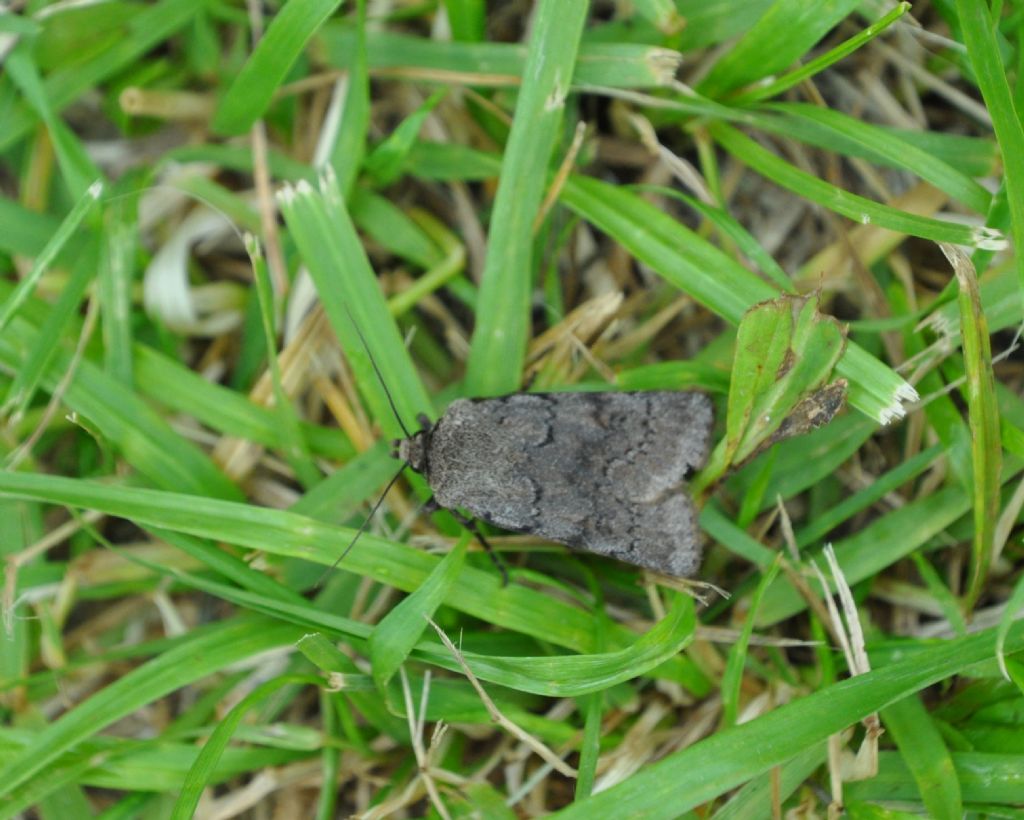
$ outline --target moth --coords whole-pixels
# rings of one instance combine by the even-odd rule
[[[695,508],[684,483],[689,473],[705,464],[713,425],[713,406],[703,393],[655,391],[515,394],[496,398],[455,400],[436,423],[421,415],[420,430],[394,442],[394,455],[425,478],[434,494],[430,507],[447,509],[473,531],[486,549],[491,548],[470,520],[458,513],[462,508],[476,518],[506,530],[530,534],[674,576],[689,577],[700,567],[701,547]]]

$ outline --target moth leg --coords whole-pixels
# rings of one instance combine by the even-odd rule
[[[477,526],[476,521],[464,515],[456,509],[441,507],[432,496],[423,506],[423,512],[428,515],[439,510],[444,509],[448,512],[463,526],[473,534],[501,574],[502,578],[502,586],[508,586],[509,578],[507,568],[504,562],[483,535]]]

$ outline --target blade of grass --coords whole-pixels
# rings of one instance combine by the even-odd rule
[[[54,110],[43,86],[38,69],[31,56],[29,43],[21,42],[5,57],[4,64],[7,74],[19,89],[26,100],[46,126],[55,150],[60,168],[62,181],[74,198],[81,198],[96,180],[100,180],[104,177],[92,161],[81,142]]]
[[[0,307],[0,333],[2,333],[13,317],[29,297],[43,274],[85,218],[92,210],[103,191],[103,184],[97,181],[93,183],[79,199],[59,227],[36,257],[30,271],[18,284]]]
[[[961,486],[945,488],[915,500],[877,519],[854,535],[837,541],[834,546],[837,559],[850,586],[874,575],[924,545],[971,509],[971,503]],[[779,577],[766,594],[758,626],[762,627],[773,624],[804,609],[807,604],[784,577]]]
[[[959,780],[950,753],[932,719],[922,704],[918,695],[913,694],[890,705],[880,712],[886,729],[891,733],[903,758],[917,783],[920,794],[929,816],[938,820],[957,820],[963,816],[962,800]]]
[[[475,324],[467,366],[465,387],[469,395],[484,396],[516,392],[521,382],[529,331],[530,293],[533,282],[533,226],[547,179],[547,167],[558,137],[588,3],[581,0],[541,0],[536,9],[526,62],[511,129],[505,151],[491,220]]]
[[[226,501],[146,489],[118,487],[90,481],[23,473],[0,472],[0,495],[104,511],[146,527],[158,527],[330,566],[336,560],[339,545],[350,542],[355,530],[337,527],[287,512]],[[577,607],[521,585],[502,586],[497,575],[466,566],[457,579],[446,605],[488,621],[577,651],[591,652],[594,636],[591,616]],[[425,552],[364,533],[346,558],[346,570],[410,591],[421,585],[439,560]],[[707,690],[707,680],[681,655],[661,669],[695,693]],[[613,648],[634,643],[636,634],[618,625],[610,631],[609,643]]]
[[[848,56],[878,36],[910,10],[911,6],[910,2],[901,2],[879,19],[843,42],[821,55],[765,84],[756,86],[729,99],[731,104],[742,105],[774,97],[814,76]]]
[[[213,783],[217,768],[222,756],[243,718],[262,701],[285,686],[302,685],[322,686],[323,680],[313,675],[290,674],[281,676],[261,684],[243,698],[218,722],[213,732],[203,745],[192,766],[185,777],[177,800],[170,815],[173,820],[189,820],[194,816],[204,789]]]
[[[370,72],[387,76],[394,74],[420,74],[425,80],[455,84],[470,84],[476,87],[517,87],[526,72],[527,49],[518,44],[495,42],[445,42],[391,32],[374,30],[366,32],[366,58]],[[648,88],[669,86],[683,56],[677,51],[651,44],[621,42],[581,42],[575,65],[571,66],[573,87],[598,86],[614,88]],[[331,22],[324,27],[317,39],[326,63],[339,68],[350,68],[356,33],[351,25]]]
[[[986,248],[1002,246],[1005,241],[999,232],[985,227],[976,227],[920,216],[888,206],[848,192],[797,168],[764,148],[755,141],[723,122],[716,122],[708,129],[719,144],[739,160],[770,180],[803,198],[819,204],[860,224],[874,224],[893,231],[936,241]]]
[[[348,71],[343,87],[335,91],[344,95],[343,101],[330,112],[336,119],[325,124],[331,129],[327,132],[334,138],[319,146],[318,158],[324,158],[317,166],[322,170],[331,169],[337,181],[337,186],[347,199],[354,187],[364,160],[370,124],[370,87],[367,43],[366,0],[356,0],[355,40],[346,50],[344,65]]]
[[[165,0],[153,6],[122,7],[123,34],[113,39],[109,47],[93,54],[85,61],[75,59],[75,49],[68,49],[68,65],[59,67],[49,74],[43,84],[46,96],[52,109],[58,111],[135,62],[142,56],[183,28],[208,5],[207,0]],[[37,118],[27,105],[17,105],[5,117],[4,128],[0,130],[0,151],[5,150],[23,138],[36,123]]]
[[[827,3],[809,4],[800,0],[775,0],[749,31],[728,51],[721,57],[698,87],[699,92],[708,97],[719,97],[736,88],[785,71],[794,63],[801,59],[824,35],[852,12],[859,4],[858,0],[831,0]]]
[[[22,416],[33,400],[59,348],[54,343],[54,339],[71,338],[77,337],[78,329],[73,326],[87,288],[94,278],[100,257],[95,241],[90,241],[78,257],[68,281],[31,344],[23,364],[15,373],[0,411],[0,415],[8,415],[15,420]]]
[[[989,331],[981,307],[976,275],[969,258],[958,248],[944,244],[939,246],[953,267],[958,282],[962,340],[971,446],[974,531],[970,576],[964,599],[965,611],[970,612],[978,598],[988,574],[992,554],[994,533],[999,511],[1002,462],[999,409],[996,400]]]
[[[219,432],[274,447],[283,447],[284,443],[276,414],[273,409],[257,405],[237,392],[212,383],[163,354],[143,344],[136,344],[133,350],[136,386],[142,395],[174,411],[189,415]],[[340,430],[302,421],[302,437],[314,454],[337,460],[346,460],[354,456],[354,449]]]
[[[912,172],[979,214],[987,215],[992,203],[992,195],[981,185],[961,170],[889,130],[862,121],[838,111],[804,103],[777,103],[765,106],[766,110],[783,116],[757,117],[756,122],[759,128],[818,145],[836,153],[866,156],[879,163],[891,164],[892,158],[897,157],[899,170]]]
[[[669,613],[646,633],[636,639],[626,648],[592,654],[572,656],[501,657],[463,651],[464,660],[479,677],[494,681],[517,690],[554,697],[575,697],[603,690],[646,673],[676,656],[692,642],[695,633],[696,619],[693,599],[680,593]],[[444,648],[435,643],[418,646],[418,656],[428,658],[437,665],[455,669]]]
[[[220,101],[212,125],[214,131],[224,137],[245,133],[265,113],[279,87],[311,38],[340,4],[342,0],[291,0],[278,10],[264,34]]]
[[[774,560],[763,574],[749,602],[749,608],[738,639],[730,648],[725,669],[722,676],[721,687],[723,706],[721,722],[722,727],[735,726],[739,712],[739,701],[744,669],[748,647],[764,592],[772,582],[781,568],[782,553],[777,553]]]
[[[179,434],[148,404],[124,385],[114,380],[89,361],[84,359],[78,362],[72,379],[62,397],[64,402],[92,432],[118,448],[127,462],[157,486],[218,498],[241,499],[241,492],[200,448]],[[20,320],[15,320],[0,341],[0,362],[15,370],[23,366],[33,335],[26,332]],[[70,368],[72,355],[59,348],[41,382],[45,390],[53,391]]]
[[[301,631],[293,626],[260,619],[246,618],[217,624],[208,629],[194,631],[190,640],[135,669],[104,688],[37,733],[31,744],[0,769],[0,798],[35,777],[46,777],[46,767],[90,736],[140,708],[192,682],[258,653],[293,642],[301,636]]]
[[[1024,800],[1024,787],[1020,773],[1024,770],[1020,754],[992,754],[972,752],[954,752],[951,756],[967,807],[995,816],[1014,813]],[[879,770],[874,778],[845,784],[844,795],[851,801],[918,801],[917,785],[899,753],[882,751],[879,755]]]
[[[995,24],[989,4],[978,0],[957,0],[956,6],[964,42],[977,79],[978,86],[992,119],[993,126],[1002,153],[1004,181],[1011,218],[1011,230],[1015,247],[1018,251],[1013,258],[1019,285],[1024,294],[1024,255],[1019,252],[1024,246],[1024,131],[1007,78],[1007,72],[1001,58],[1002,53],[996,38]]]
[[[0,196],[0,224],[4,224],[4,230],[0,234],[0,250],[6,253],[30,257],[36,257],[56,233],[61,221],[50,215],[35,212],[6,197]]]
[[[369,638],[369,647],[373,677],[379,689],[383,691],[420,639],[428,624],[427,618],[433,618],[438,607],[448,596],[455,580],[461,571],[471,534],[467,530],[453,549],[434,569],[423,584],[391,610],[374,629]]]
[[[322,305],[376,419],[389,438],[406,437],[407,431],[417,428],[416,418],[421,414],[433,417],[432,404],[400,336],[356,230],[350,219],[333,176],[329,173],[322,178],[319,192],[301,181],[295,188],[286,188],[279,197],[283,216],[314,282]],[[377,378],[374,361],[383,379],[384,385]],[[388,393],[393,401],[398,417],[392,411]]]
[[[933,445],[899,464],[891,470],[879,476],[866,487],[852,494],[830,509],[821,512],[808,525],[796,531],[796,542],[798,546],[805,547],[823,538],[831,531],[858,513],[867,509],[890,493],[905,485],[931,466],[943,454],[943,448],[939,445]]]
[[[123,194],[110,201],[105,214],[105,239],[103,249],[103,261],[99,273],[99,295],[102,314],[102,331],[104,346],[104,369],[115,379],[126,385],[133,384],[131,291],[137,245],[137,198],[131,194]]]
[[[252,234],[245,234],[245,245],[252,267],[269,367],[275,403],[274,410],[279,420],[284,445],[283,449],[286,459],[303,487],[308,488],[314,487],[321,480],[321,473],[311,461],[309,451],[303,438],[297,414],[283,385],[277,351],[277,332],[275,318],[275,299],[267,265],[258,242]]]
[[[723,252],[642,198],[628,191],[594,179],[576,176],[568,180],[560,195],[563,203],[603,231],[664,278],[733,324],[737,324],[746,310],[759,302],[774,298],[779,294],[773,287]],[[867,415],[883,423],[902,416],[902,402],[916,398],[916,392],[895,372],[851,342],[836,368],[836,374],[850,381],[849,402]]]
[[[674,34],[683,28],[687,22],[678,12],[672,0],[638,0],[634,4],[634,13],[640,18],[649,22],[665,34]]]
[[[755,720],[718,733],[643,769],[623,782],[551,816],[560,820],[570,820],[615,815],[667,820],[710,801],[758,775],[795,757],[807,748],[893,702],[991,657],[994,647],[994,629],[976,635],[931,646],[911,658],[850,678],[780,707]],[[1007,648],[1014,653],[1024,650],[1024,623],[1016,623]]]
[[[544,656],[502,656],[463,652],[463,660],[477,676],[517,691],[553,697],[578,697],[606,689],[649,672],[676,657],[694,639],[695,617],[692,599],[682,595],[670,613],[647,632],[622,649],[589,654]],[[263,615],[275,616],[304,629],[313,628],[333,632],[347,639],[372,640],[371,628],[360,622],[319,610],[304,602],[294,603],[278,595],[273,599],[227,586],[181,570],[171,569],[168,574],[195,588]],[[410,653],[415,661],[426,662],[454,671],[460,670],[459,662],[440,644],[417,639],[415,650],[403,635],[404,647],[394,640],[388,645],[378,643],[371,655],[380,663],[380,672],[375,671],[375,684],[398,669]],[[387,628],[387,639],[394,639],[398,625],[408,625],[424,615],[420,598],[400,612],[400,619]]]

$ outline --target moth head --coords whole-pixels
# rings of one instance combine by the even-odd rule
[[[425,473],[427,461],[428,435],[428,430],[420,430],[407,439],[395,439],[392,443],[392,456],[402,461],[417,473]]]

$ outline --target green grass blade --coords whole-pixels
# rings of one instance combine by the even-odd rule
[[[18,284],[0,307],[0,333],[2,333],[13,317],[29,297],[43,275],[85,218],[92,210],[103,191],[101,182],[94,182],[78,200],[60,226],[37,256],[30,271]]]
[[[464,652],[465,660],[479,677],[498,682],[518,690],[555,697],[576,697],[603,690],[643,674],[676,656],[694,639],[696,620],[694,603],[690,596],[679,594],[669,613],[656,625],[626,648],[602,653],[571,656],[501,657]],[[419,648],[421,657],[428,657],[436,664],[457,669],[448,658],[446,648],[426,645]]]
[[[1014,260],[1019,286],[1024,294],[1024,256],[1019,252],[1024,246],[1024,131],[1007,77],[1007,70],[1001,59],[1002,52],[996,37],[996,27],[989,4],[979,0],[957,0],[956,6],[967,51],[977,79],[978,86],[992,119],[992,123],[1002,153],[1004,180],[1011,219],[1011,229],[1016,252]]]
[[[326,175],[318,192],[304,182],[280,194],[282,213],[317,289],[323,308],[343,348],[375,417],[389,438],[405,437],[405,430],[416,430],[418,414],[433,416],[432,405],[402,340],[333,177]],[[396,420],[386,393],[391,395],[399,415]],[[371,356],[385,383],[378,382]]]
[[[419,641],[428,624],[427,618],[433,618],[436,610],[448,596],[455,580],[462,569],[468,544],[471,536],[467,530],[455,547],[434,569],[422,585],[392,609],[373,630],[369,640],[370,658],[375,682],[382,691]]]
[[[499,42],[446,42],[387,31],[366,31],[366,60],[369,70],[385,74],[396,72],[420,72],[436,81],[465,82],[469,76],[475,86],[516,88],[525,72],[527,51],[522,45]],[[598,86],[606,88],[641,88],[670,86],[682,57],[678,51],[644,43],[622,42],[582,42],[572,72],[572,87]],[[357,34],[349,24],[328,23],[318,37],[326,62],[341,69],[350,67]]]
[[[874,521],[855,534],[837,541],[834,545],[837,559],[850,586],[869,577],[919,548],[971,510],[971,502],[961,487],[946,487],[938,491],[914,501]],[[762,627],[775,623],[805,608],[806,603],[784,578],[780,578],[767,590],[758,625]]]
[[[784,122],[796,126],[791,129],[780,123],[771,124],[771,118],[757,119],[760,127],[770,126],[771,130],[801,139],[803,128],[808,125],[815,137],[815,143],[844,154],[843,144],[852,143],[860,155],[867,156],[878,162],[887,162],[885,158],[899,157],[899,168],[913,172],[977,213],[986,215],[992,203],[992,197],[985,188],[959,169],[890,131],[856,119],[839,111],[801,103],[777,103],[767,107],[769,111],[782,113]]]
[[[101,303],[105,370],[115,379],[127,385],[133,384],[131,291],[137,242],[138,223],[136,213],[138,207],[134,197],[116,199],[109,204],[105,216],[105,240],[103,248],[103,260],[99,275],[99,296]]]
[[[895,702],[880,712],[886,729],[891,733],[920,790],[920,794],[930,816],[936,820],[957,820],[963,816],[963,810],[960,785],[952,759],[940,733],[919,699],[919,695],[915,694]]]
[[[310,39],[340,4],[342,0],[290,0],[275,15],[263,36],[221,100],[212,124],[213,130],[221,135],[230,136],[244,133],[264,114],[279,87]]]
[[[290,625],[250,619],[241,619],[196,632],[187,642],[125,675],[86,700],[38,733],[30,745],[0,769],[0,798],[33,777],[46,777],[45,768],[86,738],[138,709],[191,682],[218,671],[226,665],[249,658],[256,654],[297,640],[302,632]]]
[[[831,0],[827,2],[810,4],[799,0],[775,0],[744,37],[717,62],[708,75],[698,87],[699,92],[708,97],[718,97],[733,89],[785,71],[795,62],[801,59],[816,42],[860,4],[855,0]]]
[[[537,6],[522,83],[504,157],[490,225],[485,262],[465,382],[466,391],[475,397],[511,393],[519,389],[529,332],[530,314],[530,292],[533,281],[533,226],[547,179],[547,166],[558,137],[580,37],[588,4],[582,0],[543,0]]]
[[[263,332],[275,403],[274,409],[279,420],[284,444],[284,453],[295,474],[305,488],[314,487],[320,481],[321,473],[311,461],[309,451],[303,438],[298,416],[283,385],[277,350],[277,331],[275,319],[275,299],[268,268],[257,240],[250,233],[245,238],[246,249],[252,265]]]
[[[118,487],[97,482],[0,471],[0,495],[99,510],[134,521],[141,526],[162,528],[293,558],[300,558],[329,566],[336,560],[339,546],[350,542],[356,530],[337,527],[287,512],[214,499],[146,489]],[[504,587],[494,573],[465,567],[457,578],[446,605],[494,623],[578,651],[591,651],[594,639],[592,617],[578,607],[515,583]],[[346,557],[345,569],[408,591],[418,588],[440,560],[416,549],[364,533]],[[667,669],[689,688],[700,692],[708,685],[705,678],[680,658]],[[636,633],[618,626],[609,632],[609,645],[615,647],[633,643]]]
[[[121,71],[162,42],[171,37],[201,13],[208,3],[204,0],[163,0],[154,6],[120,7],[122,32],[116,37],[112,38],[108,47],[90,55],[85,62],[73,59],[75,49],[68,49],[69,64],[58,68],[49,74],[44,82],[45,92],[54,111],[60,110],[94,87],[99,85]],[[24,137],[36,123],[36,115],[25,105],[17,105],[8,116],[0,133],[0,151],[8,148]],[[86,29],[85,38],[91,34]]]
[[[216,728],[204,744],[184,780],[181,791],[170,816],[174,820],[190,820],[195,814],[203,791],[213,780],[222,755],[244,717],[259,703],[284,687],[304,684],[317,686],[324,682],[315,676],[294,674],[281,676],[261,684],[238,703],[218,722]]]
[[[252,403],[246,396],[212,383],[168,357],[145,345],[135,344],[134,351],[135,385],[142,395],[172,410],[190,415],[217,431],[274,447],[284,447],[284,441],[275,410]],[[340,460],[351,458],[354,453],[352,446],[338,429],[302,422],[303,437],[314,454]]]
[[[913,657],[838,683],[780,707],[748,723],[718,733],[652,765],[618,785],[551,815],[562,820],[613,815],[671,819],[723,794],[762,773],[795,757],[800,752],[893,702],[991,657],[994,646],[993,629],[971,637],[947,642],[920,651]],[[1015,653],[1024,650],[1024,623],[1017,623],[1007,648]]]
[[[88,360],[80,360],[75,369],[73,378],[62,396],[64,403],[80,417],[79,421],[118,449],[128,463],[157,486],[217,498],[241,499],[241,492],[200,448],[180,435],[150,406],[127,387],[109,376]],[[0,362],[13,369],[23,366],[36,334],[27,331],[19,320],[9,327],[5,338],[0,339]],[[55,390],[71,366],[71,354],[59,348],[40,384],[49,392]]]
[[[90,242],[77,259],[70,278],[32,342],[24,363],[16,372],[10,384],[0,413],[16,419],[22,415],[34,398],[59,348],[52,341],[77,335],[73,325],[86,291],[96,274],[96,268],[100,258],[95,242]]]
[[[21,43],[8,54],[5,60],[5,68],[7,73],[48,129],[61,170],[63,181],[74,198],[82,197],[94,182],[103,178],[80,141],[54,110],[43,86],[37,67],[31,59],[27,44]]]
[[[951,756],[961,785],[964,800],[971,811],[967,816],[982,811],[990,817],[1005,815],[1012,817],[1024,799],[1020,753],[995,754],[971,752],[953,752]],[[850,801],[918,801],[917,785],[899,753],[882,751],[879,755],[879,770],[877,775],[869,780],[847,783],[844,792]]]
[[[971,446],[974,529],[971,570],[964,602],[965,610],[969,612],[979,596],[989,570],[993,546],[994,532],[999,512],[1002,463],[1002,449],[1000,437],[1000,417],[996,397],[989,332],[981,306],[976,274],[969,258],[959,248],[943,245],[942,250],[953,267],[958,282],[962,340]]]
[[[730,648],[721,683],[723,705],[722,720],[722,727],[734,726],[739,714],[741,687],[749,642],[754,628],[759,607],[765,591],[777,575],[781,567],[782,554],[777,554],[773,562],[762,576],[750,601],[750,606],[738,639]]]
[[[774,97],[814,76],[848,56],[878,36],[910,10],[911,6],[910,2],[901,2],[878,20],[834,48],[775,79],[729,98],[732,104],[746,104]]]
[[[326,164],[319,167],[332,169],[337,179],[337,186],[347,199],[355,185],[365,156],[370,122],[370,85],[367,46],[366,0],[358,0],[356,7],[356,29],[354,42],[346,49],[344,64],[347,71],[347,78],[343,88],[344,100],[335,114],[341,121],[336,123],[334,139],[321,149],[326,158]]]
[[[669,282],[690,295],[729,322],[737,324],[747,309],[760,302],[777,297],[777,290],[726,254],[642,198],[624,189],[584,177],[571,177],[563,188],[561,199],[568,207],[611,236],[638,259],[648,265]],[[883,424],[903,416],[902,403],[916,398],[916,393],[899,375],[851,342],[837,365],[836,373],[850,382],[849,403]]]
[[[914,214],[847,192],[797,168],[768,151],[755,141],[724,123],[717,123],[709,128],[716,140],[735,157],[774,182],[806,199],[817,203],[860,224],[878,225],[893,231],[936,241],[987,248],[1000,247],[1004,241],[1000,233],[992,229],[968,226]]]

